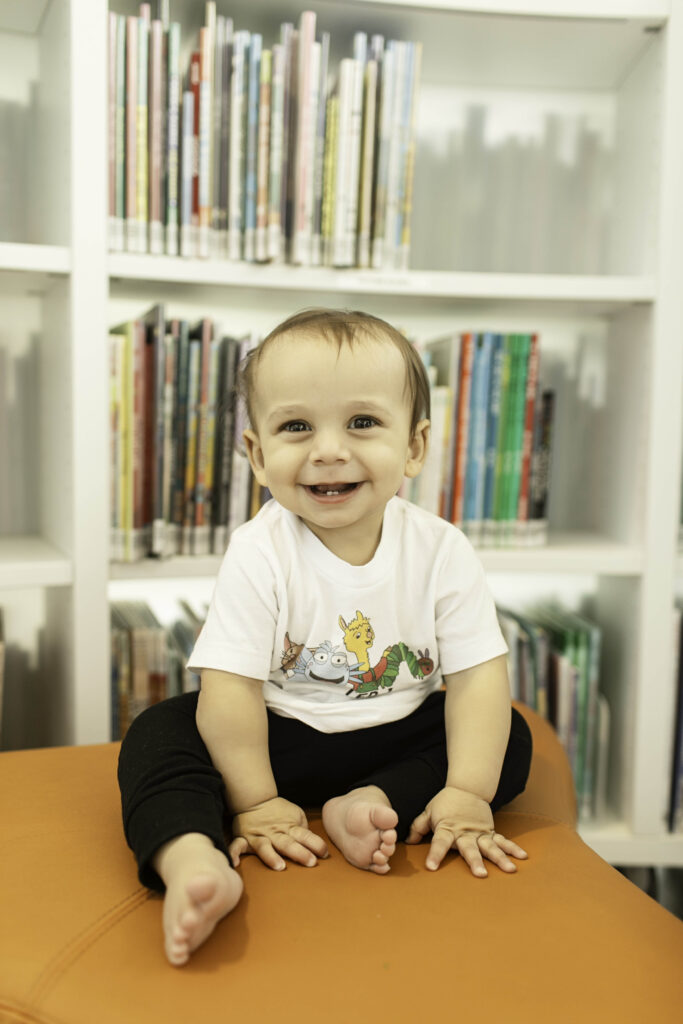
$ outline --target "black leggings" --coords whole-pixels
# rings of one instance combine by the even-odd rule
[[[404,840],[414,819],[446,782],[447,762],[443,691],[430,695],[414,713],[398,721],[349,732],[322,733],[296,720],[268,713],[270,760],[279,795],[303,807],[319,807],[330,798],[362,786],[376,785],[386,794],[399,817],[397,833]],[[227,857],[225,834],[227,810],[222,777],[213,764],[195,724],[198,693],[190,693],[155,704],[133,721],[121,747],[118,770],[125,836],[137,860],[140,882],[151,888],[163,891],[163,884],[150,862],[159,847],[178,835],[189,832],[205,833]],[[529,772],[532,747],[531,734],[523,717],[513,707],[511,730],[498,788],[490,806],[495,811],[523,791]]]

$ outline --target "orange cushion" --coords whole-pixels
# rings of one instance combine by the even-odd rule
[[[247,895],[185,968],[171,968],[163,957],[160,899],[139,887],[133,860],[123,840],[115,775],[117,744],[0,754],[0,804],[4,834],[0,850],[0,1022],[71,1024],[188,1024],[210,1020],[342,1024],[467,1019],[513,1022],[680,1022],[683,1003],[683,924],[648,898],[584,845],[574,830],[574,800],[567,760],[550,727],[523,708],[534,735],[535,757],[527,792],[496,816],[497,828],[526,848],[530,857],[512,877],[491,868],[488,879],[475,879],[455,854],[434,874],[423,869],[427,846],[399,847],[387,877],[352,869],[336,850],[313,870],[293,866],[277,874],[250,857],[241,864]],[[312,827],[321,832],[320,816],[311,816]]]

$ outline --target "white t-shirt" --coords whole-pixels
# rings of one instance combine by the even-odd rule
[[[380,543],[370,563],[355,567],[337,557],[294,515],[271,499],[253,520],[236,529],[222,563],[206,621],[187,665],[193,669],[212,668],[262,680],[265,704],[277,714],[295,718],[323,732],[348,731],[404,718],[442,685],[443,676],[481,663],[507,652],[481,564],[464,534],[454,526],[396,496],[387,504]]]

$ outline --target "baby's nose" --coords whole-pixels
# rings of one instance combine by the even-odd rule
[[[347,440],[342,432],[332,429],[327,430],[320,430],[316,433],[314,442],[311,452],[311,461],[318,463],[323,463],[340,461],[345,462],[349,460],[350,456]]]

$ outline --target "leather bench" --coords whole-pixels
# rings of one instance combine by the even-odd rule
[[[683,1018],[683,924],[636,888],[583,843],[575,829],[575,798],[567,759],[551,728],[533,712],[521,707],[533,731],[535,750],[527,791],[496,816],[497,827],[530,853],[511,877],[491,867],[488,879],[475,879],[458,856],[450,855],[436,874],[423,868],[428,845],[398,848],[390,874],[382,877],[353,869],[336,850],[313,870],[290,865],[283,873],[272,872],[251,856],[241,862],[246,891],[241,903],[184,968],[171,968],[162,954],[161,898],[139,887],[132,857],[123,840],[115,772],[118,744],[0,753],[0,914],[0,1021],[25,1024],[188,1024],[213,1020],[342,1024],[431,1021],[578,1022],[680,1022]],[[319,815],[311,814],[312,827],[322,831]]]

